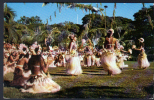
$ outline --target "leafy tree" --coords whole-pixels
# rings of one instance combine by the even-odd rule
[[[12,22],[10,21],[14,21],[13,20],[16,15],[15,11],[13,11],[13,9],[7,6],[6,2],[4,5],[4,21],[7,23]]]
[[[23,16],[22,17],[21,16],[19,20],[17,20],[18,23],[26,25],[33,24],[42,24],[42,21],[39,16],[34,16],[36,17],[33,16],[29,18],[30,17]]]
[[[137,44],[139,38],[142,37],[144,38],[146,42],[145,41],[145,46],[148,47],[154,47],[153,42],[152,42],[154,38],[153,35],[154,37],[154,25],[153,27],[154,23],[154,16],[153,11],[154,13],[154,7],[152,6],[149,7],[151,8],[145,8],[145,7],[140,10],[133,15],[135,20],[134,21],[135,29],[134,33],[134,37],[136,37],[135,40]]]
[[[23,25],[19,24],[14,21],[14,18],[16,14],[15,13],[12,9],[13,8],[8,7],[6,3],[4,6],[4,41],[11,43],[20,43],[21,42],[21,38],[23,33],[27,33],[26,32],[27,27]]]

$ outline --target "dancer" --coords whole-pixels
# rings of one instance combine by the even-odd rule
[[[48,75],[44,74],[47,72],[49,65],[49,63],[44,61],[42,56],[39,53],[40,48],[39,46],[35,46],[35,47],[34,49],[34,45],[31,49],[30,47],[30,51],[32,52],[32,55],[28,63],[28,68],[31,70],[32,74],[30,78],[26,83],[24,87],[24,88],[21,89],[22,92],[38,93],[54,93],[60,91],[60,87],[61,88],[57,83],[52,80],[48,72]]]
[[[14,76],[13,80],[10,85],[13,86],[19,87],[23,87],[25,83],[29,78],[31,74],[31,71],[27,69],[29,68],[24,67],[28,64],[29,57],[29,53],[28,52],[25,56],[25,54],[21,54],[21,55],[18,62],[17,63],[16,68],[15,66]]]
[[[92,57],[93,53],[93,45],[90,39],[88,39],[87,42],[88,46],[87,47],[87,53],[86,51],[87,59],[87,66],[90,67],[92,66],[92,63],[94,59],[92,59],[93,55]]]
[[[95,56],[95,62],[97,67],[100,67],[100,58],[101,56],[99,52],[97,52]]]
[[[141,39],[137,39],[139,40],[140,44],[139,48],[137,49],[135,45],[132,46],[132,49],[140,51],[139,55],[138,56],[138,67],[142,69],[145,69],[149,67],[150,65],[149,60],[148,62],[147,56],[144,49],[144,39],[143,38],[139,38]]]
[[[76,42],[77,38],[75,35],[70,35],[69,37],[71,41],[69,46],[70,58],[68,63],[67,61],[67,72],[65,73],[72,75],[79,75],[83,72],[82,71],[80,63],[80,60],[78,56],[77,50],[77,46]]]
[[[4,53],[3,66],[3,76],[8,73],[11,72],[15,71],[14,70],[14,67],[7,67],[10,66],[15,66],[13,65],[17,62],[10,62],[8,61],[9,55],[10,54],[6,52]]]
[[[58,57],[55,57],[55,60],[54,64],[59,67],[65,67],[65,59],[62,53],[60,53],[56,56]]]
[[[117,47],[117,39],[112,37],[112,36],[114,32],[114,30],[113,29],[109,29],[107,33],[107,35],[105,39],[105,45],[104,43],[105,52],[103,52],[103,53],[100,59],[101,59],[101,66],[103,66],[104,70],[108,72],[108,75],[112,75],[111,76],[115,74],[120,74],[121,72],[121,71],[117,65],[116,64],[116,55],[114,51]]]
[[[116,62],[117,60],[117,65],[121,70],[126,67],[127,67],[129,66],[124,64],[124,60],[128,60],[126,58],[126,56],[124,56],[124,53],[128,53],[132,54],[132,50],[130,49],[128,49],[128,51],[123,50],[124,48],[121,44],[120,46],[119,50],[120,49],[118,53],[117,52],[117,57]],[[121,54],[121,52],[122,52],[122,53]]]
[[[85,50],[85,54],[84,61],[86,66],[87,64],[87,67],[91,67],[92,65],[92,57],[93,53],[92,50],[92,46],[86,46]]]
[[[52,52],[49,52],[47,59],[49,63],[49,67],[56,67],[54,63],[55,61],[53,55],[52,57]]]
[[[29,58],[30,58],[29,55],[28,49],[26,45],[24,44],[20,44],[19,48],[20,54],[21,52],[19,59],[15,68],[13,81],[12,81],[10,85],[13,86],[19,87],[23,87],[25,83],[29,78],[31,74],[31,72],[32,71],[28,70],[27,66]]]
[[[7,66],[6,64],[7,73],[12,72],[14,72],[16,65],[16,64],[19,59],[19,55],[17,51],[15,50],[16,51],[12,51],[11,55],[8,57]]]

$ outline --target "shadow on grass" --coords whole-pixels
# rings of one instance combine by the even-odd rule
[[[84,86],[82,87],[75,87],[67,89],[60,91],[59,92],[54,94],[53,97],[66,98],[131,98],[132,96],[132,94],[128,93],[124,93],[120,91],[116,91],[118,90],[122,90],[125,89],[121,87],[117,87],[101,86]]]
[[[90,75],[103,76],[108,76],[110,75],[103,73],[104,74],[99,74],[93,73],[95,74],[87,72],[83,72],[82,74],[86,75]]]
[[[56,72],[57,74],[62,73],[67,73],[65,72],[61,71],[63,72]]]
[[[69,75],[65,73],[63,74],[58,73],[54,74],[50,74],[52,77],[52,75],[55,76],[71,76],[73,75]]]
[[[153,98],[154,87],[154,83],[149,86],[145,87],[144,86],[144,90],[147,92],[148,96],[147,98]]]
[[[5,80],[3,82],[4,87],[12,87],[10,85],[11,81]]]
[[[89,74],[87,75],[91,75],[102,76],[111,76],[107,74]]]
[[[83,71],[86,72],[100,72],[98,71]]]
[[[20,86],[12,86],[10,85],[12,81],[5,80],[4,82],[3,80],[4,87],[14,87],[18,89],[23,88]]]

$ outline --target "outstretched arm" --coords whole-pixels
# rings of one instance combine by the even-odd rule
[[[141,49],[134,48],[134,50],[141,51]]]
[[[141,45],[141,47],[137,49],[135,45],[134,46],[133,44],[132,49],[139,51],[141,51],[143,47]]]
[[[130,52],[123,50],[119,50],[122,52],[128,53]]]

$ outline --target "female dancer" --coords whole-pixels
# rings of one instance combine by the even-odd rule
[[[26,83],[24,87],[24,88],[21,89],[22,92],[38,93],[54,93],[60,90],[61,87],[55,82],[53,81],[49,75],[48,73],[48,77],[45,73],[47,72],[49,64],[44,61],[42,56],[40,55],[39,51],[40,47],[39,46],[35,46],[35,47],[34,49],[34,45],[31,49],[30,47],[30,51],[32,51],[32,55],[30,59],[29,60],[28,64],[28,68],[31,70],[32,74],[30,78]]]
[[[11,72],[14,72],[16,65],[16,64],[19,59],[19,55],[17,51],[17,50],[13,51],[12,51],[11,55],[7,58],[7,62],[6,62],[4,74]]]
[[[7,67],[10,66],[14,66],[16,62],[12,62],[8,61],[9,55],[9,53],[7,52],[4,53],[3,66],[3,76],[8,73],[10,72],[14,72],[14,67]]]
[[[132,47],[132,49],[140,51],[140,54],[138,56],[138,67],[144,69],[148,68],[150,65],[150,63],[148,61],[147,56],[144,49],[144,42],[143,44],[144,40],[145,39],[141,38],[139,39],[140,45],[139,49],[138,50],[134,44]]]
[[[86,67],[91,67],[92,65],[92,57],[93,53],[92,50],[92,46],[86,46],[85,51],[84,61],[85,63],[84,64],[88,66]]]
[[[126,67],[127,67],[129,66],[124,64],[124,60],[128,60],[126,58],[126,56],[124,56],[124,53],[128,53],[132,54],[132,50],[130,49],[128,49],[128,51],[123,50],[124,48],[121,44],[120,46],[119,50],[120,49],[118,53],[117,54],[117,60],[116,58],[117,62],[117,65],[121,70]],[[129,56],[128,55],[128,57],[129,57]]]
[[[15,68],[14,74],[14,78],[10,85],[13,86],[14,86],[21,87],[19,86],[23,87],[25,83],[29,78],[31,74],[31,71],[26,68],[26,67],[28,63],[29,58],[29,54],[27,46],[24,44],[20,44],[19,49],[21,54],[20,55],[19,59]]]
[[[47,59],[49,63],[49,67],[57,67],[54,65],[54,61],[55,63],[54,57],[53,57],[51,52],[49,52]]]
[[[78,54],[76,50],[77,50],[77,46],[76,42],[77,38],[75,35],[70,35],[69,37],[71,41],[69,46],[70,58],[69,62],[66,63],[68,63],[67,66],[67,72],[65,73],[72,75],[79,75],[83,72],[82,71],[80,63],[80,60],[78,56]]]
[[[116,55],[114,51],[115,48],[117,48],[117,39],[112,37],[112,36],[114,32],[114,30],[113,29],[109,29],[108,34],[107,32],[107,37],[105,39],[105,45],[104,43],[105,52],[103,52],[103,53],[100,59],[101,59],[101,64],[106,72],[107,71],[108,71],[108,75],[120,74],[121,72],[121,71],[117,65],[116,64]]]
[[[26,67],[25,67],[28,63],[29,57],[29,53],[25,54],[27,55],[21,54],[22,55],[18,62],[17,63],[14,73],[14,77],[13,80],[10,85],[13,86],[14,86],[21,87],[19,86],[23,87],[25,83],[29,78],[31,74],[31,71],[26,69]]]

